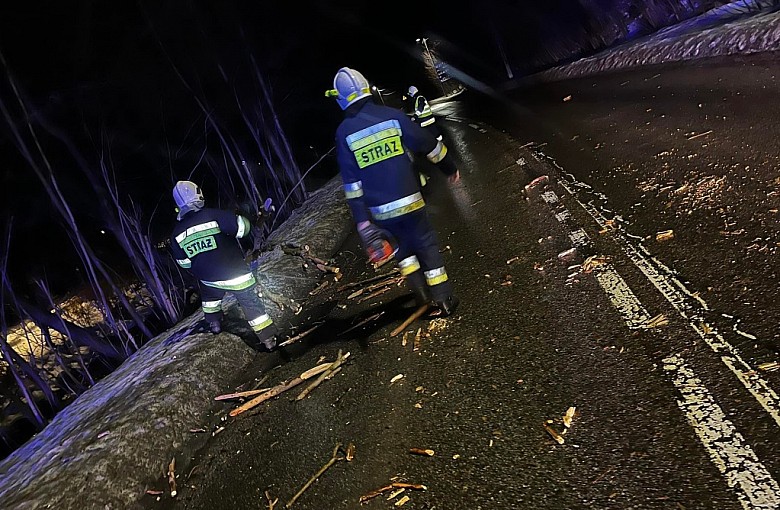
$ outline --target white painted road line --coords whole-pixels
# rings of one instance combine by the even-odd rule
[[[715,401],[707,389],[680,357],[671,356],[663,360],[665,370],[673,373],[673,383],[682,396],[678,403],[713,462],[724,476],[729,486],[734,489],[743,508],[748,509],[777,509],[780,505],[780,487],[733,424],[727,419],[722,409]]]
[[[598,282],[606,293],[613,305],[622,316],[629,329],[641,329],[650,318],[649,314],[643,305],[632,291],[625,281],[610,264],[608,264],[598,269],[594,274]]]
[[[691,307],[686,296],[695,296],[681,281],[672,275],[672,271],[657,262],[638,248],[634,244],[621,230],[612,230],[612,236],[634,264],[687,322],[692,329],[697,333],[714,352],[720,355],[721,360],[753,396],[776,423],[780,427],[780,398],[775,391],[742,357],[738,349],[724,338],[712,324],[705,326],[702,320]],[[571,196],[597,223],[602,228],[607,228],[607,220],[592,203],[586,203],[578,198],[577,193],[569,183],[559,179],[560,184]],[[707,309],[701,300],[697,300],[703,308]],[[658,266],[664,268],[664,272],[659,271]]]

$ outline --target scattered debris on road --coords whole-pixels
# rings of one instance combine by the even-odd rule
[[[339,351],[336,361],[329,363],[324,363],[306,371],[299,376],[291,380],[283,382],[278,385],[271,388],[266,392],[261,394],[253,399],[230,411],[229,416],[234,417],[247,411],[268,400],[275,397],[284,392],[301,384],[306,380],[318,374],[322,374],[320,378],[306,390],[304,390],[304,397],[319,384],[336,373],[344,362],[350,355],[350,353],[343,354]],[[298,401],[302,398],[299,394]]]
[[[427,486],[419,484],[415,484],[399,482],[395,482],[372,491],[364,495],[359,497],[359,503],[363,504],[370,500],[387,492],[397,489],[406,489],[423,491],[427,491]]]
[[[763,363],[759,365],[758,364],[758,369],[765,371],[774,371],[780,369],[780,363],[776,362],[766,362],[768,363]]]
[[[674,238],[674,233],[672,229],[663,231],[657,233],[655,239],[660,242],[666,241],[670,240]]]
[[[168,466],[167,474],[171,497],[177,497],[177,490],[175,476],[175,463],[176,465],[175,457],[173,457]]]
[[[327,367],[319,376],[319,377],[306,388],[296,397],[296,401],[301,400],[307,396],[312,391],[324,381],[332,377],[341,370],[341,367],[351,353],[347,352],[344,356],[340,349],[336,360]],[[301,375],[302,379],[305,373]]]
[[[649,319],[648,319],[642,327],[646,329],[649,329],[661,327],[668,325],[668,318],[663,314],[659,314]]]
[[[563,445],[565,442],[564,436],[572,425],[572,422],[577,413],[576,407],[570,406],[560,420],[560,425],[564,426],[561,432],[559,432],[552,426],[556,423],[555,420],[548,420],[542,424],[546,432],[559,444]]]
[[[355,443],[349,443],[345,453],[345,459],[349,462],[351,462],[354,458],[354,456],[356,448],[354,444]]]
[[[391,332],[390,336],[393,337],[397,336],[400,333],[413,322],[419,318],[427,312],[430,307],[430,305],[426,303],[418,308],[415,312],[410,315],[405,321]]]
[[[306,483],[285,505],[286,508],[291,508],[297,499],[323,474],[335,463],[346,459],[346,457],[340,455],[342,448],[341,443],[337,443],[333,451],[331,459],[316,473],[309,479]]]
[[[429,456],[431,457],[435,455],[435,454],[434,450],[430,449],[426,449],[418,448],[412,447],[414,448],[410,448],[409,453],[411,454],[425,456]]]
[[[390,381],[390,384],[392,384],[396,382],[404,377],[404,374],[397,374],[397,375],[393,377]]]
[[[267,489],[264,493],[268,503],[268,510],[274,510],[275,505],[278,503],[279,499],[277,498],[272,499],[270,495],[268,490]]]

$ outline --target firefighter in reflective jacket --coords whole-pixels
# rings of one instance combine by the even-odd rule
[[[368,82],[360,72],[345,67],[339,70],[334,79],[334,88],[325,94],[335,98],[346,115],[336,131],[337,158],[347,200],[363,244],[367,249],[379,238],[393,238],[397,243],[396,260],[419,304],[433,302],[438,308],[437,313],[444,316],[452,314],[458,304],[441,255],[435,233],[428,219],[416,174],[407,152],[424,155],[447,175],[451,183],[459,181],[459,173],[453,161],[447,157],[447,149],[445,145],[409,119],[405,113],[397,109],[375,104],[371,96]]]
[[[413,101],[413,110],[411,119],[429,132],[441,142],[443,139],[442,135],[436,124],[436,119],[427,100],[419,91],[416,86],[411,85],[408,89],[408,95]]]
[[[173,190],[173,196],[178,209],[177,223],[171,235],[171,246],[175,259],[180,266],[190,270],[199,281],[200,293],[204,314],[211,330],[215,334],[221,332],[222,300],[227,292],[232,292],[241,306],[250,325],[261,344],[254,346],[259,350],[273,350],[276,345],[276,327],[259,298],[256,278],[245,261],[237,240],[250,233],[251,225],[247,217],[223,210],[206,208],[200,188],[190,181],[178,181]]]

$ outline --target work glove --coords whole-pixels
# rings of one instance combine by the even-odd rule
[[[370,262],[377,268],[392,259],[398,249],[397,244],[395,240],[390,233],[370,222],[365,222],[358,225],[358,230],[363,246],[367,253]]]
[[[275,211],[275,207],[273,204],[273,200],[269,197],[264,202],[261,208],[255,214],[253,204],[250,202],[243,202],[236,207],[235,213],[249,219],[253,226],[260,228],[262,228],[265,222],[272,216]]]

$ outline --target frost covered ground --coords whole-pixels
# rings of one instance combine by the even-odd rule
[[[202,444],[214,429],[206,420],[215,396],[225,391],[229,384],[256,356],[236,335],[224,332],[218,336],[193,332],[203,317],[200,311],[151,341],[130,358],[117,370],[98,383],[61,412],[44,430],[0,463],[0,507],[4,509],[70,508],[133,508],[144,494],[148,483],[159,477],[170,460]],[[322,277],[317,268],[303,269],[300,257],[285,254],[280,247],[286,244],[309,245],[313,254],[327,259],[340,247],[353,225],[341,191],[340,179],[336,178],[319,190],[268,239],[276,248],[262,255],[256,270],[264,293],[295,299],[308,293]],[[244,326],[234,299],[227,299],[226,329],[240,334]],[[281,306],[266,298],[269,311],[283,330],[294,314],[293,308]],[[201,428],[204,432],[190,432]]]
[[[780,12],[762,13],[736,19],[733,10],[722,9],[716,12],[706,14],[674,27],[670,27],[644,39],[622,45],[583,59],[539,73],[533,78],[546,79],[568,79],[596,73],[621,70],[633,67],[717,56],[747,54],[780,50]]]

